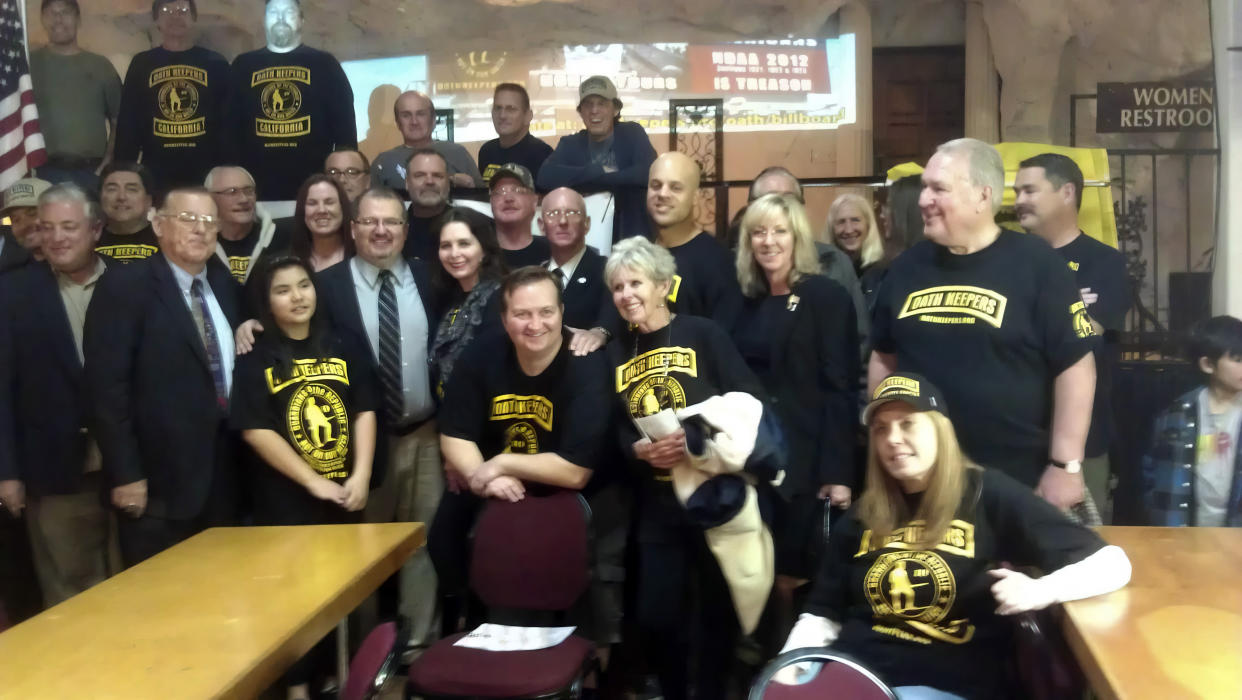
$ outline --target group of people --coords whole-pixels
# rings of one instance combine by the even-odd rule
[[[0,506],[25,521],[45,604],[52,605],[213,525],[418,521],[430,524],[428,547],[404,565],[387,611],[408,619],[412,651],[486,615],[468,593],[469,528],[489,499],[517,501],[562,488],[581,492],[592,508],[593,587],[574,619],[607,661],[613,648],[628,679],[650,677],[665,697],[730,697],[743,639],[770,657],[780,649],[833,643],[873,668],[905,697],[1000,697],[1008,694],[1004,616],[1113,590],[1128,581],[1129,561],[1083,525],[1098,524],[1108,487],[1107,371],[1129,301],[1122,256],[1078,230],[1083,177],[1070,158],[1049,153],[1022,162],[1015,186],[1020,233],[996,225],[1005,177],[996,149],[970,138],[941,144],[921,175],[894,183],[879,218],[866,197],[846,193],[832,205],[823,244],[807,215],[798,178],[778,165],[760,171],[724,243],[698,224],[699,165],[681,152],[656,155],[640,126],[620,120],[621,103],[609,78],[591,76],[578,89],[584,129],[551,148],[529,134],[530,100],[520,85],[498,85],[492,105],[498,138],[482,147],[477,165],[461,146],[431,139],[435,108],[422,93],[402,93],[393,110],[405,144],[371,161],[343,138],[307,172],[217,160],[204,167],[169,155],[177,177],[164,176],[151,149],[100,165],[97,189],[64,168],[20,181],[3,194],[12,232],[0,239]],[[1205,329],[1197,359],[1212,384],[1167,416],[1169,445],[1149,466],[1153,505],[1179,524],[1237,524],[1236,461],[1242,334],[1227,320]],[[269,0],[268,50],[300,51],[298,3]],[[604,189],[616,196],[611,251],[586,245],[592,222],[582,193]],[[155,0],[151,13],[166,38],[186,37],[197,12],[193,0]],[[1221,429],[1193,440],[1207,464],[1192,488],[1182,482],[1184,432],[1207,420]],[[307,697],[318,657],[309,654],[285,677],[291,699]],[[268,106],[299,78],[256,61]],[[50,29],[78,15],[74,0],[46,0],[43,13]],[[487,185],[488,208],[451,201],[451,189]],[[294,217],[273,220],[257,199],[293,198]],[[189,63],[167,76],[184,109]]]

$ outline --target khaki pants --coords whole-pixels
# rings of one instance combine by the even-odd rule
[[[403,436],[389,436],[387,470],[384,483],[370,493],[365,511],[366,522],[422,522],[429,530],[444,489],[444,476],[439,447],[439,435],[434,420]],[[410,620],[410,645],[425,646],[438,639],[439,625],[437,610],[437,583],[434,568],[425,547],[420,547],[404,565],[400,573],[400,614]]]
[[[115,526],[112,513],[101,504],[99,490],[93,487],[75,494],[32,497],[28,502],[27,521],[36,572],[43,592],[45,607],[56,605],[102,581],[119,570]],[[96,481],[88,477],[89,484]]]

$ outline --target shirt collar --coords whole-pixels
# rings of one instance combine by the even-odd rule
[[[548,264],[548,271],[562,270],[565,277],[565,284],[567,285],[584,255],[587,247],[584,245],[575,256],[570,259],[563,265],[558,265],[554,259],[550,258]]]
[[[72,280],[67,276],[59,272],[55,273],[59,286],[63,288],[75,286],[83,288],[88,288],[94,285],[106,270],[106,265],[101,257],[96,255],[96,263],[91,275],[85,282],[80,285]]]
[[[172,271],[178,286],[184,293],[190,293],[193,280],[198,279],[205,285],[210,285],[206,273],[206,264],[198,274],[192,275],[166,257],[165,255],[165,260]]]
[[[377,287],[381,269],[355,254],[353,261],[355,268],[368,286],[373,289]],[[401,258],[389,269],[393,274],[394,284],[399,287],[403,286],[413,278],[409,267]]]

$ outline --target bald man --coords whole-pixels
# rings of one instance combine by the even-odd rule
[[[599,335],[601,341],[606,341],[617,329],[620,319],[612,302],[604,271],[605,258],[586,244],[586,237],[591,225],[583,198],[571,188],[563,187],[554,190],[544,197],[538,225],[547,241],[550,251],[550,259],[544,264],[559,280],[563,286],[564,324],[574,329],[586,329]]]
[[[659,156],[650,168],[647,195],[647,211],[657,228],[656,242],[669,250],[677,263],[677,272],[668,299],[672,311],[714,319],[726,332],[730,332],[743,303],[733,257],[716,239],[699,228],[696,213],[701,172],[697,163],[681,152],[671,152]]]
[[[401,94],[394,103],[394,118],[403,139],[403,145],[381,153],[371,166],[371,179],[373,184],[390,188],[399,192],[405,192],[408,164],[415,151],[425,148],[434,148],[447,162],[451,185],[457,187],[483,187],[485,183],[474,160],[465,148],[455,143],[432,139],[436,121],[435,108],[430,98],[421,92],[408,91]]]

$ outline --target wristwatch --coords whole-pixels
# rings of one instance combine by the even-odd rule
[[[1082,466],[1081,460],[1072,460],[1067,462],[1063,462],[1050,458],[1048,462],[1057,467],[1064,469],[1067,473],[1072,474],[1080,473]]]

